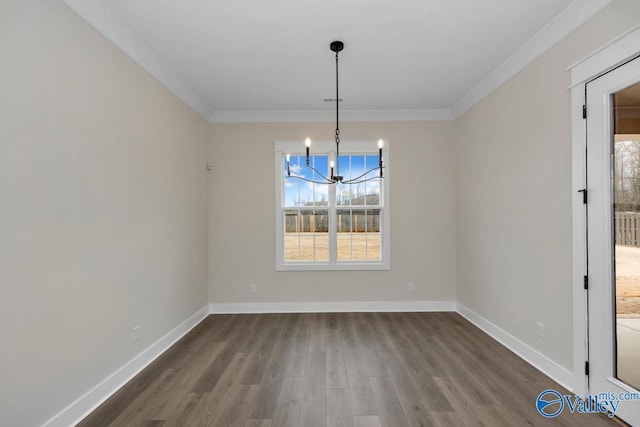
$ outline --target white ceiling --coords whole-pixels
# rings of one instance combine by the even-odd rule
[[[341,110],[352,110],[352,119],[434,119],[450,118],[461,113],[607,4],[610,0],[231,0],[65,0],[65,2],[204,117],[212,121],[251,121],[329,119],[335,106],[322,100],[335,95],[335,60],[328,44],[334,40],[342,40],[346,47],[340,54],[340,80]]]

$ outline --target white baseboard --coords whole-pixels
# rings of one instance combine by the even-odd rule
[[[84,418],[203,320],[210,314],[273,313],[349,312],[457,312],[465,318],[546,375],[571,391],[571,386],[574,382],[574,374],[486,319],[462,305],[451,301],[396,301],[394,302],[316,302],[294,303],[233,303],[211,304],[204,307],[119,369],[103,381],[44,424],[43,427],[65,427],[74,425]]]
[[[95,409],[130,380],[203,320],[209,313],[209,307],[205,306],[193,315],[124,365],[111,375],[44,424],[43,427],[66,427],[75,425]]]
[[[570,371],[555,362],[486,319],[461,304],[457,304],[456,311],[465,318],[486,333],[502,344],[521,358],[546,375],[570,391],[573,391],[571,385],[574,384],[574,374]]]
[[[209,309],[210,313],[217,314],[268,313],[308,313],[331,312],[422,312],[445,311],[455,311],[456,307],[456,303],[452,301],[395,301],[393,302],[297,302],[275,303],[230,303],[210,304]]]

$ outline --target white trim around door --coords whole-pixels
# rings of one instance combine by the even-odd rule
[[[586,124],[597,120],[603,120],[604,114],[600,104],[597,109],[587,105],[586,92],[589,83],[640,55],[640,27],[636,27],[573,66],[571,70],[572,85],[571,89],[572,107],[572,173],[573,247],[574,343],[574,391],[583,396],[595,391],[597,384],[589,384],[589,378],[585,372],[585,363],[589,358],[591,351],[589,344],[589,307],[599,301],[590,301],[593,297],[591,290],[587,291],[585,279],[591,288],[593,281],[602,281],[602,268],[593,271],[598,277],[591,277],[590,259],[589,254],[601,258],[606,251],[604,233],[596,243],[594,239],[600,227],[590,227],[587,232],[587,224],[593,224],[593,218],[607,219],[605,203],[608,183],[603,181],[602,172],[606,167],[595,168],[592,156],[598,156],[602,162],[601,166],[608,162],[608,155],[603,153],[606,142],[601,132],[597,135],[592,134],[597,130],[590,126],[590,134]],[[598,148],[591,138],[601,138],[603,147]],[[587,137],[591,139],[587,153]]]

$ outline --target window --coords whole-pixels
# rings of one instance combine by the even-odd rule
[[[373,270],[390,268],[389,209],[389,144],[385,143],[383,150],[384,166],[384,178],[353,184],[317,184],[308,180],[322,180],[321,176],[306,166],[305,146],[303,141],[277,141],[275,145],[276,193],[276,270]],[[340,155],[337,168],[345,180],[355,178],[370,169],[378,166],[378,150],[376,141],[343,141],[340,145]],[[335,161],[335,141],[314,141],[309,159],[311,167],[326,176],[330,175],[330,162]],[[285,159],[289,154],[289,171]]]

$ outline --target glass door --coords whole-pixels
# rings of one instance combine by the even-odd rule
[[[612,146],[613,157],[614,235],[615,249],[613,253],[615,275],[613,284],[615,299],[615,322],[616,378],[640,390],[640,82],[612,94],[613,131]]]
[[[617,400],[615,415],[633,425],[640,425],[640,312],[640,59],[636,59],[598,78],[587,84],[587,144],[588,224],[589,328],[589,392],[591,396],[600,395]]]

